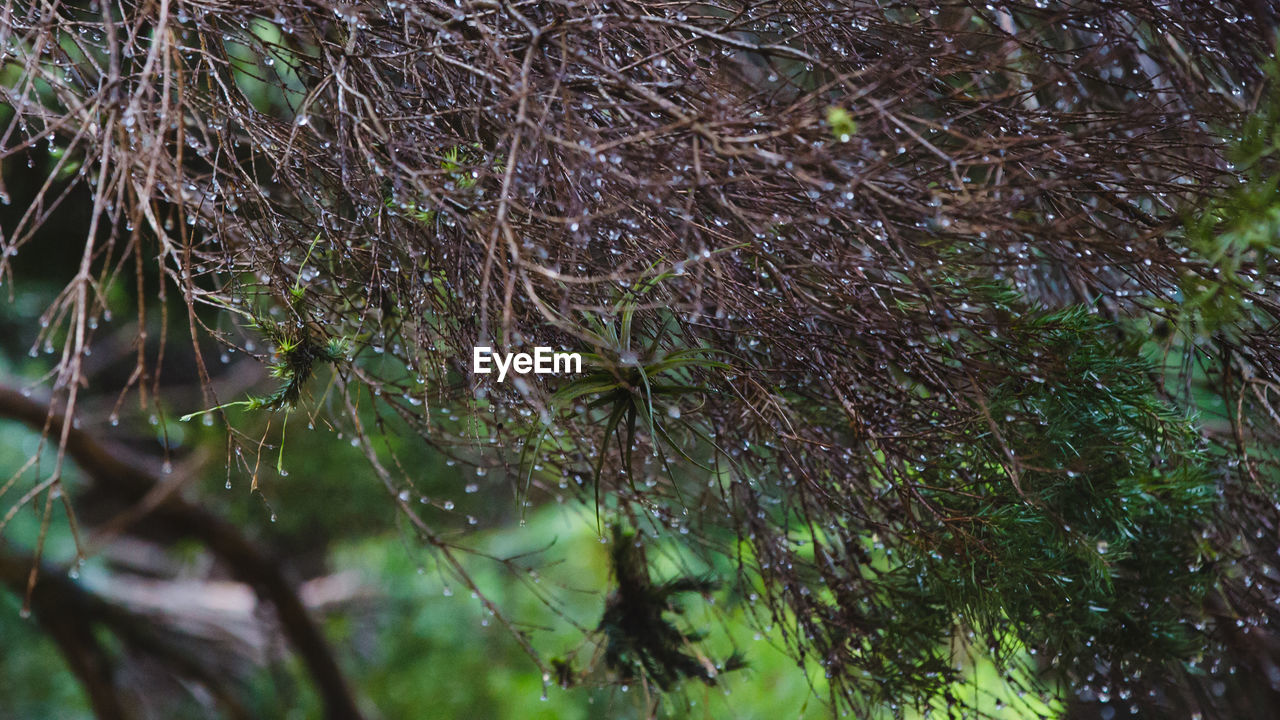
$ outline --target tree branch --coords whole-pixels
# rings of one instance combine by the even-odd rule
[[[30,606],[37,621],[57,644],[63,656],[85,690],[95,715],[100,720],[124,720],[131,717],[125,710],[113,681],[112,662],[93,633],[93,622],[103,603],[54,571],[42,572],[30,593]],[[0,581],[20,597],[27,593],[29,574],[34,560],[0,552]]]
[[[303,662],[325,706],[326,717],[335,720],[361,717],[347,683],[325,639],[283,573],[277,560],[245,538],[234,525],[179,497],[170,494],[137,523],[201,541],[241,581],[253,587],[260,597],[275,607],[284,634]],[[100,488],[127,502],[137,503],[162,481],[149,471],[130,463],[83,431],[72,427],[67,435],[66,453]],[[63,418],[57,411],[10,388],[0,386],[0,416],[17,420],[34,429],[56,435],[63,431]]]

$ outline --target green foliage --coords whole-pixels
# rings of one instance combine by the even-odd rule
[[[815,614],[830,642],[823,649],[827,662],[856,665],[863,679],[849,689],[870,703],[892,703],[915,697],[922,706],[945,704],[961,680],[955,657],[959,645],[1030,688],[1064,677],[1078,681],[1098,671],[1099,663],[1153,663],[1171,670],[1185,667],[1204,646],[1203,634],[1193,625],[1214,588],[1214,554],[1200,538],[1219,501],[1200,433],[1192,417],[1171,407],[1157,392],[1158,372],[1141,354],[1143,338],[1079,305],[1052,312],[1032,305],[1009,287],[953,278],[935,289],[938,297],[962,296],[982,322],[940,332],[927,342],[941,372],[956,372],[949,394],[901,369],[924,423],[932,412],[965,419],[936,430],[950,441],[904,433],[876,449],[869,460],[885,496],[902,498],[887,505],[881,533],[844,532],[842,517],[797,532],[812,539],[814,565],[820,568],[858,568],[853,573],[824,569],[822,579],[802,579],[820,600]],[[1039,654],[1061,675],[1048,675],[1028,663],[1027,652]]]
[[[667,316],[658,321],[647,342],[639,333],[636,298],[654,285],[660,278],[645,281],[634,291],[626,294],[616,305],[617,318],[605,320],[588,313],[578,331],[592,345],[592,351],[580,353],[588,372],[564,385],[551,395],[552,420],[579,411],[598,418],[604,431],[593,473],[597,514],[600,506],[600,481],[611,441],[616,440],[620,453],[622,470],[630,480],[633,468],[633,448],[638,427],[644,429],[654,441],[656,451],[671,476],[667,450],[700,467],[689,455],[671,429],[673,424],[706,441],[706,434],[682,416],[677,403],[664,404],[682,396],[708,392],[690,376],[689,370],[722,371],[731,368],[728,364],[712,359],[710,348],[667,348],[679,340],[668,333],[671,318]],[[540,451],[549,427],[544,426],[534,441],[526,445],[521,466],[532,466],[530,455]]]
[[[943,528],[907,555],[921,574],[924,592],[939,606],[962,615],[972,626],[992,630],[1006,628],[1026,645],[1043,648],[1067,668],[1089,673],[1095,657],[1186,660],[1201,641],[1184,620],[1197,608],[1211,585],[1196,532],[1207,520],[1216,497],[1192,421],[1160,401],[1154,393],[1151,367],[1139,358],[1139,339],[1115,342],[1116,329],[1081,307],[1056,312],[1034,311],[1011,321],[995,347],[981,353],[977,341],[970,346],[997,376],[1005,369],[1008,379],[973,400],[978,411],[964,441],[917,468],[925,502],[944,513]],[[1029,362],[1038,374],[1028,383],[1017,370]]]
[[[826,121],[833,135],[842,142],[846,142],[857,133],[858,125],[848,110],[840,107],[832,106],[826,110]]]
[[[347,339],[325,337],[321,331],[303,320],[306,316],[306,287],[303,283],[303,272],[322,236],[319,232],[312,241],[298,269],[298,275],[288,297],[290,315],[297,319],[293,329],[265,317],[251,316],[251,325],[276,347],[277,360],[269,368],[270,375],[282,381],[274,393],[266,396],[254,396],[183,416],[182,421],[228,407],[241,407],[250,411],[261,409],[276,410],[293,408],[300,398],[304,387],[313,375],[317,364],[333,364],[346,360],[350,347]]]
[[[1228,188],[1206,207],[1197,208],[1194,215],[1187,216],[1182,230],[1189,253],[1189,268],[1182,273],[1181,292],[1174,309],[1182,324],[1208,336],[1219,331],[1237,335],[1245,321],[1270,322],[1254,310],[1250,294],[1258,290],[1276,271],[1280,255],[1280,176],[1277,172],[1277,161],[1280,154],[1280,92],[1263,93],[1256,111],[1246,117],[1236,142],[1230,147],[1231,174],[1225,178]],[[1273,59],[1266,68],[1271,82],[1280,81],[1280,62]]]
[[[478,171],[474,169],[482,164],[485,156],[483,146],[473,142],[470,146],[454,145],[447,148],[440,159],[440,168],[444,170],[452,188],[456,190],[470,190],[476,187],[479,181]],[[437,209],[426,207],[422,201],[409,205],[398,200],[393,194],[389,194],[383,204],[391,210],[401,213],[421,224],[428,226],[433,225],[439,215]],[[502,165],[501,157],[494,160],[493,172],[500,172]],[[453,202],[453,207],[466,213],[472,209]]]
[[[458,188],[467,189],[475,186],[476,180],[467,167],[480,160],[481,145],[473,144],[469,149],[462,146],[453,146],[447,149],[442,159],[441,166],[450,176]]]
[[[1273,568],[1204,571],[1272,518],[1201,534],[1217,501],[1201,443],[1215,436],[1166,404],[1127,331],[1078,308],[1045,312],[1032,300],[1096,293],[1117,317],[1165,300],[1185,324],[1235,341],[1271,319],[1252,307],[1257,281],[1274,271],[1279,215],[1280,100],[1247,125],[1235,166],[1245,175],[1175,238],[1159,237],[1166,210],[1216,191],[1218,90],[1243,91],[1257,38],[1252,22],[1230,23],[1238,44],[1213,41],[1215,14],[1119,13],[1086,40],[1117,49],[1063,64],[1039,59],[1076,54],[1094,8],[994,18],[978,9],[931,12],[924,2],[884,10],[787,7],[806,42],[756,47],[776,30],[770,8],[733,18],[732,39],[718,16],[587,20],[594,4],[532,4],[452,15],[339,8],[338,22],[316,23],[310,8],[248,8],[244,19],[180,12],[151,32],[96,32],[90,20],[28,14],[29,34],[64,53],[23,68],[43,76],[38,109],[17,101],[7,111],[23,117],[15,137],[76,139],[51,155],[54,178],[98,177],[84,186],[113,226],[128,216],[130,239],[95,223],[71,296],[40,341],[86,327],[87,276],[124,266],[161,240],[161,281],[180,280],[184,297],[242,313],[245,286],[272,288],[275,306],[254,322],[273,347],[274,392],[218,406],[290,411],[320,370],[346,357],[338,326],[387,355],[360,366],[323,422],[366,454],[414,535],[450,561],[441,572],[473,590],[480,627],[503,624],[520,643],[559,618],[604,644],[594,658],[562,646],[532,674],[500,662],[480,690],[434,679],[441,645],[476,677],[493,664],[476,648],[491,630],[458,629],[461,612],[416,615],[406,627],[382,628],[361,683],[391,716],[437,709],[496,716],[529,688],[583,684],[593,667],[670,690],[689,677],[711,685],[719,671],[678,599],[716,587],[695,572],[649,566],[663,542],[737,562],[739,606],[779,626],[797,660],[856,713],[901,712],[904,697],[969,715],[986,711],[954,699],[966,673],[956,656],[1029,675],[1023,652],[1042,652],[1073,681],[1126,658],[1178,663],[1211,643],[1192,629],[1209,594],[1235,574],[1265,582]],[[470,551],[471,537],[439,528],[494,498],[426,486],[415,445],[437,444],[486,470],[507,466],[519,442],[521,470],[543,467],[562,490],[593,469],[597,521],[604,470],[616,459],[618,512],[652,523],[653,535],[615,537],[611,561],[617,590],[586,616],[547,584],[514,552]],[[582,341],[589,373],[557,387],[476,388],[456,361],[478,328],[519,344],[551,330]],[[610,311],[566,320],[675,254],[755,238],[643,310],[639,298],[675,272],[646,272]],[[1275,375],[1261,340],[1240,361],[1221,343],[1222,400],[1240,390],[1231,421],[1236,449],[1256,440],[1243,418],[1249,381]],[[320,226],[335,242],[326,279],[307,287],[277,255]],[[484,561],[527,582],[554,612],[508,624],[509,586],[491,573],[475,584],[466,573]],[[1270,624],[1275,591],[1247,581],[1232,609],[1254,627]],[[77,388],[111,360],[82,364],[78,337],[54,376],[56,389]],[[137,377],[155,397],[169,391],[150,370],[140,300]],[[573,491],[532,498],[526,481],[521,513],[557,512]],[[128,112],[158,104],[168,122],[130,124],[115,96],[132,97]],[[764,92],[745,92],[731,79],[740,71],[769,70]],[[405,616],[419,600],[396,582],[382,579]],[[305,486],[348,507],[342,481]],[[662,459],[636,474],[632,454],[643,447]],[[328,628],[345,642],[359,636],[342,616]],[[1213,46],[1210,62],[1186,62],[1185,49]],[[31,217],[57,207],[40,190]],[[228,426],[228,460],[244,434]],[[1178,87],[1178,113],[1166,103],[1167,87]],[[1014,278],[1009,289],[974,278]],[[444,37],[449,53],[422,51]],[[80,396],[86,419],[99,402]],[[325,511],[299,501],[293,514]]]
[[[293,408],[300,398],[303,389],[319,365],[336,363],[345,360],[349,349],[348,342],[340,338],[318,338],[318,332],[306,327],[295,333],[286,333],[276,324],[257,324],[258,328],[277,345],[279,360],[271,365],[269,371],[272,377],[279,379],[281,383],[274,392],[265,396],[251,396],[244,400],[230,402],[205,410],[185,415],[180,419],[184,422],[198,416],[229,407],[241,407],[250,411],[262,409],[276,410]]]

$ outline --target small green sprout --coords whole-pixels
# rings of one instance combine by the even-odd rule
[[[251,396],[243,400],[233,401],[183,416],[180,421],[186,422],[196,417],[229,407],[240,407],[250,411],[262,409],[276,410],[292,408],[300,398],[303,387],[314,373],[316,364],[335,364],[346,359],[349,348],[349,342],[342,338],[330,338],[320,343],[309,332],[297,337],[276,339],[279,361],[273,363],[269,369],[270,375],[283,381],[282,385],[272,394],[265,396]]]
[[[857,132],[859,126],[847,109],[836,106],[829,106],[826,112],[826,121],[834,136],[841,142],[848,142]]]

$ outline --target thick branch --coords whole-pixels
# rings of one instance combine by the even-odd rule
[[[96,717],[102,720],[123,720],[130,717],[121,702],[112,677],[112,662],[93,633],[94,618],[99,616],[103,603],[54,571],[41,573],[30,594],[30,603],[34,616],[47,633],[57,644],[63,656],[85,690]],[[0,553],[0,581],[20,597],[26,593],[31,561],[5,553]]]
[[[169,495],[152,510],[144,520],[151,526],[198,540],[207,546],[239,580],[255,588],[260,597],[274,606],[284,633],[305,665],[326,708],[326,717],[334,720],[361,717],[347,683],[324,637],[283,574],[278,561],[246,539],[235,526],[177,496]],[[101,488],[127,502],[137,503],[162,481],[150,472],[126,461],[83,431],[73,427],[68,434],[66,452]],[[0,416],[20,421],[37,430],[45,430],[54,437],[62,431],[63,417],[11,388],[0,387]]]

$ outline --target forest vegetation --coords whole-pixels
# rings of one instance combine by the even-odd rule
[[[5,0],[0,15],[0,511],[0,717],[447,717],[1272,718],[1280,697],[1280,393],[1280,175],[1279,6],[1270,0],[521,1]],[[576,352],[582,372],[474,372],[480,347],[503,359]]]

